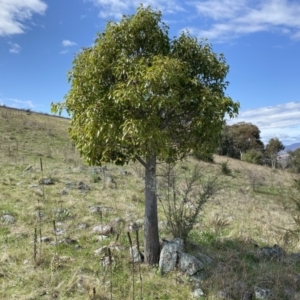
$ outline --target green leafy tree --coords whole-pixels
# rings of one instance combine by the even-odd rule
[[[232,101],[229,97],[225,97],[224,91],[228,84],[225,78],[229,68],[223,55],[213,53],[210,45],[204,42],[199,42],[187,33],[182,33],[178,38],[168,39],[168,26],[161,21],[161,12],[140,6],[135,15],[123,16],[119,23],[109,22],[103,32],[98,34],[94,45],[79,52],[73,62],[73,67],[68,76],[71,87],[63,102],[52,104],[52,112],[56,113],[66,109],[71,116],[70,135],[80,153],[90,165],[99,165],[110,162],[120,165],[133,161],[139,161],[145,168],[145,204],[144,241],[145,261],[151,264],[159,262],[159,245],[156,188],[156,165],[158,160],[170,163],[184,157],[203,142],[216,143],[223,124],[225,113],[232,117],[238,113],[239,104]]]
[[[265,150],[265,154],[268,159],[270,160],[272,168],[275,168],[276,166],[277,160],[277,156],[279,152],[285,149],[285,148],[281,141],[277,138],[271,138],[266,146]]]
[[[232,126],[226,125],[223,128],[221,138],[221,145],[219,149],[219,154],[224,155],[235,158],[242,158],[242,155],[247,151],[252,150],[263,151],[264,145],[260,137],[260,132],[259,128],[251,123],[239,122],[239,123],[231,125]]]

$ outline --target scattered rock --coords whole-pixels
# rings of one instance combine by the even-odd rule
[[[102,167],[90,167],[90,172],[93,174],[103,174],[104,171],[107,170],[106,166]]]
[[[92,213],[97,213],[101,212],[101,207],[99,206],[90,206],[89,208],[89,212]]]
[[[108,238],[108,236],[104,235],[100,235],[95,237],[95,241],[102,241]]]
[[[215,299],[222,300],[234,300],[227,291],[223,290],[218,292],[215,294]]]
[[[164,240],[162,244],[162,249],[160,254],[159,267],[160,271],[163,273],[169,272],[175,269],[176,266],[178,262],[179,257],[178,257],[180,252],[184,251],[184,243],[182,239],[173,239],[175,240],[171,241]]]
[[[192,275],[193,275],[204,268],[204,264],[195,257],[189,254],[182,252],[179,255],[179,260],[178,265],[181,271],[182,271],[191,276]]]
[[[4,214],[4,216],[3,214],[1,218],[2,222],[4,222],[6,224],[11,224],[15,223],[15,217],[11,216],[13,215],[8,214]]]
[[[41,242],[48,243],[49,243],[53,240],[52,239],[51,237],[46,237],[48,236],[44,237],[41,238]]]
[[[83,223],[79,223],[77,227],[77,228],[81,230],[85,229],[89,227],[89,224],[84,222]]]
[[[131,172],[125,170],[121,170],[120,173],[122,175],[131,175]]]
[[[211,264],[213,260],[208,256],[206,254],[202,253],[202,250],[200,246],[196,244],[190,244],[190,250],[192,250],[192,254],[206,266]]]
[[[32,188],[41,190],[40,186],[35,184],[32,184],[28,186],[28,188]]]
[[[108,248],[110,247],[106,246],[102,246],[104,247],[101,247],[94,251],[94,254],[97,255],[102,255],[100,254],[108,255]]]
[[[159,268],[162,273],[168,272],[173,270],[177,267],[183,272],[190,276],[194,275],[200,271],[204,269],[204,263],[195,257],[189,254],[184,252],[184,244],[183,239],[177,238],[171,241],[163,240],[161,247],[162,251],[161,249],[159,264]]]
[[[78,189],[82,191],[85,191],[90,190],[90,187],[82,181],[81,180],[78,184]]]
[[[40,297],[43,296],[47,295],[47,291],[42,291],[39,295]]]
[[[258,252],[260,256],[263,256],[272,259],[276,258],[277,259],[281,258],[285,255],[285,251],[279,246],[275,244],[273,247],[262,247],[258,249]]]
[[[107,224],[100,224],[102,225],[97,225],[93,227],[92,232],[94,233],[98,233],[102,235],[108,235],[112,233],[113,233],[113,227]]]
[[[65,233],[65,232],[66,231],[61,228],[56,228],[56,233],[55,231],[56,235],[61,235]]]
[[[62,189],[60,193],[62,195],[68,195],[68,189],[66,187]]]
[[[105,174],[104,178],[106,186],[113,188],[117,188],[117,183],[112,176],[113,175],[108,174]]]
[[[102,258],[101,261],[102,266],[108,266],[113,263],[114,263],[114,258],[112,257],[106,256]]]
[[[104,206],[100,206],[101,211],[104,212],[109,212],[113,210],[113,208],[111,207]]]
[[[111,207],[96,205],[91,206],[87,207],[89,208],[90,213],[96,213],[105,212],[109,212],[113,210],[113,208]]]
[[[121,245],[121,244],[114,241],[112,242],[107,246],[113,251],[115,251],[119,252],[124,250],[125,249],[124,246]]]
[[[115,251],[119,252],[124,249],[123,248],[117,244],[116,243],[112,243],[108,246],[103,246],[99,248],[94,251],[94,254],[98,256],[99,255],[109,256],[109,250],[110,248],[111,252]]]
[[[197,298],[204,297],[205,295],[203,291],[201,290],[203,289],[198,288],[196,289],[192,292],[192,296],[195,298]]]
[[[260,300],[267,299],[269,298],[271,294],[271,290],[270,289],[266,289],[262,288],[256,286],[255,288],[254,286],[255,299]]]
[[[128,230],[131,231],[138,231],[140,227],[136,222],[131,222],[128,226]]]
[[[66,245],[73,244],[77,244],[78,242],[77,240],[67,237],[59,241],[59,244],[68,244]]]
[[[129,249],[131,260],[132,258],[133,263],[140,263],[144,261],[144,256],[139,250],[137,246],[134,246]]]
[[[292,253],[288,255],[285,258],[285,262],[290,263],[296,263],[300,262],[300,253]]]
[[[43,178],[39,180],[39,184],[42,185],[53,185],[54,183],[53,179],[49,178]]]

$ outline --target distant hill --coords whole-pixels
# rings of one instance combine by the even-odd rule
[[[295,143],[287,146],[286,145],[284,151],[287,151],[285,152],[289,151],[293,151],[297,149],[298,148],[300,148],[300,142],[297,142],[299,143]]]

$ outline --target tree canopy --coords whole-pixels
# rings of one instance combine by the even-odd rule
[[[208,143],[217,143],[224,121],[224,116],[234,117],[238,112],[239,105],[224,94],[228,84],[226,78],[229,68],[222,54],[218,55],[212,51],[211,45],[204,41],[199,41],[187,32],[182,32],[178,38],[170,39],[168,35],[168,26],[161,21],[162,13],[140,5],[134,15],[123,16],[119,23],[109,21],[104,31],[98,34],[93,46],[81,50],[74,59],[72,70],[67,74],[71,87],[63,102],[52,104],[52,111],[56,113],[66,109],[71,116],[70,134],[81,154],[90,165],[99,165],[109,162],[122,165],[131,161],[137,160],[145,166],[145,257],[146,261],[152,263],[157,261],[159,253],[155,187],[156,161],[174,162],[188,154],[191,150]]]
[[[277,154],[281,151],[285,149],[285,148],[281,141],[277,138],[271,138],[266,146],[265,151],[266,156],[269,158],[272,166],[274,169],[276,166],[277,158]]]
[[[260,132],[259,128],[255,125],[251,123],[240,122],[229,126],[231,125],[225,125],[222,132],[221,137],[221,145],[219,151],[220,155],[227,155],[231,157],[237,158],[241,158],[241,155],[247,151],[251,150],[262,151],[264,147],[264,145],[260,137]]]

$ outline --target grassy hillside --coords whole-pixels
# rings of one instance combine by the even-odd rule
[[[191,292],[197,284],[178,271],[161,276],[156,267],[149,267],[143,264],[137,265],[132,269],[127,232],[131,222],[142,223],[144,205],[143,184],[143,168],[137,164],[130,164],[122,168],[107,164],[106,169],[88,167],[81,159],[69,139],[67,132],[69,120],[55,117],[0,107],[0,299],[134,299],[171,299],[191,299]],[[197,164],[205,177],[217,177],[218,192],[204,207],[188,239],[186,251],[192,253],[199,250],[213,259],[213,263],[206,271],[199,285],[208,299],[242,299],[239,293],[242,289],[252,290],[257,286],[273,291],[269,299],[299,299],[300,265],[299,242],[283,229],[296,229],[288,201],[295,179],[300,179],[290,173],[216,156],[212,164],[197,161],[191,158],[178,164],[178,173],[185,175]],[[262,248],[275,244],[283,248],[286,253],[280,259],[261,256]],[[94,254],[95,250],[108,245],[112,248],[112,267],[103,266],[103,254]],[[114,231],[107,234],[108,238],[102,240],[92,229],[97,225],[110,225]],[[172,238],[165,225],[166,217],[159,205],[160,237]],[[226,163],[232,174],[226,175],[221,171]],[[49,185],[40,184],[43,177],[51,181]],[[225,292],[232,298],[221,298]],[[143,240],[142,228],[139,239]]]

